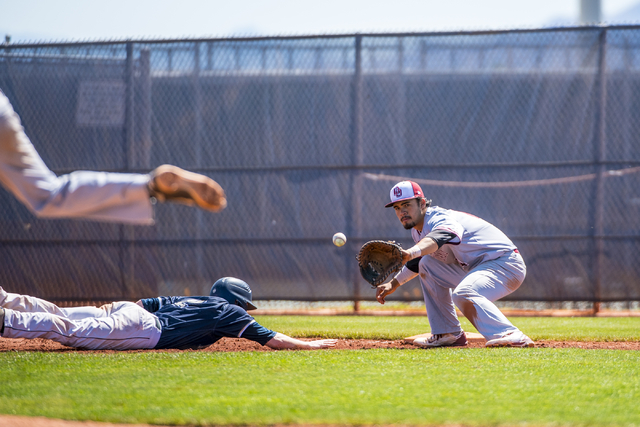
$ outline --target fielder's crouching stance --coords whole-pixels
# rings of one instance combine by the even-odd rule
[[[0,286],[0,336],[10,338],[46,338],[67,346],[95,350],[104,349],[121,350],[144,349],[195,349],[207,347],[224,337],[245,338],[275,349],[317,349],[334,347],[337,340],[333,339],[302,341],[268,329],[258,324],[246,311],[256,309],[252,302],[251,289],[244,281],[231,277],[221,279],[214,283],[209,296],[181,296],[150,298],[141,300],[135,303],[126,301],[116,302],[99,307],[85,307],[61,308],[50,302],[34,297],[5,292]]]
[[[419,185],[411,181],[402,181],[392,188],[390,194],[391,201],[385,207],[393,207],[398,218],[406,230],[410,229],[415,246],[402,251],[404,267],[392,280],[377,286],[376,299],[383,305],[386,296],[393,293],[401,285],[419,275],[432,335],[429,339],[417,338],[413,344],[423,347],[458,346],[468,344],[456,313],[455,305],[487,340],[486,347],[506,346],[519,347],[534,347],[534,342],[511,323],[493,302],[513,292],[521,286],[526,274],[526,266],[515,245],[503,232],[488,222],[469,214],[431,206],[431,201],[426,199]]]

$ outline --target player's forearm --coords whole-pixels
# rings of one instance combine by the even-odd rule
[[[423,256],[428,255],[438,250],[439,246],[433,238],[427,236],[414,245],[414,246],[403,251],[404,258],[408,257],[407,261]]]
[[[412,271],[405,266],[392,280],[391,282],[394,290],[398,287],[406,283],[417,276],[418,274]]]
[[[266,343],[266,347],[267,346],[273,349],[307,349],[312,347],[306,342],[296,339],[280,333],[276,333],[276,336]]]

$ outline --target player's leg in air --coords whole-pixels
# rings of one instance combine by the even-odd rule
[[[206,176],[186,171],[175,166],[167,165],[160,166],[149,174],[117,173],[86,171],[78,171],[57,177],[45,164],[24,131],[19,118],[6,96],[0,90],[0,183],[37,216],[45,218],[80,218],[136,224],[153,224],[153,200],[173,202],[199,207],[216,213],[226,207],[226,194],[217,182]]]

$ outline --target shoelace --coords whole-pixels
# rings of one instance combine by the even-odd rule
[[[428,340],[429,343],[432,343],[442,338],[443,334],[435,334],[437,335],[432,335]]]

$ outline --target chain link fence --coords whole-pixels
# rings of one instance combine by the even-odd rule
[[[390,189],[398,180],[416,180],[435,205],[474,213],[501,228],[517,244],[529,268],[524,285],[506,299],[516,301],[640,301],[639,237],[640,233],[640,26],[490,32],[116,42],[16,45],[0,46],[0,86],[20,115],[28,135],[48,166],[59,175],[79,169],[124,172],[146,172],[166,162],[213,177],[227,190],[229,207],[216,215],[176,205],[157,206],[155,226],[148,227],[77,221],[37,219],[4,189],[0,189],[0,282],[6,289],[62,301],[96,301],[138,298],[161,294],[207,294],[213,281],[222,276],[238,276],[251,284],[256,300],[353,301],[374,299],[374,292],[359,276],[354,255],[367,239],[394,239],[407,247],[413,244],[391,210],[384,208]],[[391,299],[409,301],[423,298],[416,279],[402,287]],[[330,237],[339,230],[350,238],[343,248],[333,247]]]

